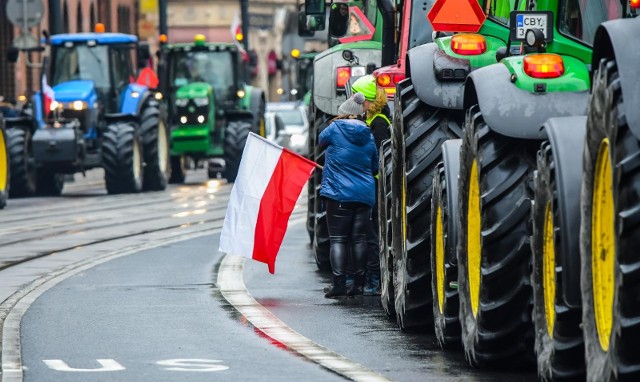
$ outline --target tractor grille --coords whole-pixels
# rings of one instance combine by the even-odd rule
[[[66,119],[77,119],[80,123],[80,127],[83,132],[88,132],[91,122],[91,111],[86,109],[78,111],[70,109],[64,109],[62,113],[62,117]]]
[[[176,119],[175,124],[179,126],[184,124],[191,125],[196,125],[208,123],[209,105],[201,106],[196,106],[193,100],[190,100],[186,106],[182,107],[176,107]],[[203,117],[199,122],[198,117],[201,116]],[[186,117],[186,121],[184,121],[183,117]]]

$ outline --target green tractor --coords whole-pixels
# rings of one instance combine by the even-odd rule
[[[507,46],[509,29],[505,21],[513,5],[508,0],[486,1],[470,5],[468,11],[456,9],[456,17],[468,12],[475,21],[460,25],[456,20],[445,26],[442,17],[446,12],[447,4],[400,1],[395,3],[396,9],[401,9],[398,28],[399,44],[393,63],[373,72],[379,85],[395,100],[391,144],[385,146],[390,152],[381,153],[381,168],[385,169],[385,181],[380,182],[380,195],[387,195],[380,199],[381,255],[382,303],[388,314],[396,319],[400,329],[422,328],[434,325],[437,337],[442,347],[459,344],[460,332],[457,304],[457,291],[450,287],[438,295],[436,287],[431,286],[440,279],[432,276],[431,249],[434,244],[431,233],[432,187],[436,167],[442,159],[442,142],[462,137],[462,125],[464,120],[463,99],[466,79],[470,73],[497,62],[496,53]],[[449,264],[455,256],[454,252],[439,260],[450,274],[454,270]],[[433,32],[426,16],[434,17]],[[490,13],[485,21],[484,8]]]
[[[381,57],[382,16],[376,6],[376,2],[358,0],[332,4],[329,13],[329,30],[330,48],[316,55],[313,62],[313,82],[311,88],[311,97],[309,109],[309,152],[312,160],[322,165],[324,161],[325,150],[316,145],[318,135],[338,113],[338,108],[346,99],[347,85],[351,77],[361,76],[370,73],[380,65]],[[316,171],[308,183],[308,201],[307,230],[313,246],[316,264],[320,270],[327,271],[331,269],[329,257],[329,239],[324,201],[319,196],[322,175],[322,171]],[[306,0],[305,11],[301,13],[299,30],[306,30],[311,26],[323,29],[326,12],[324,0]]]
[[[608,245],[597,246],[585,239],[585,224],[563,212],[574,207],[589,188],[586,176],[581,193],[579,184],[582,173],[564,166],[581,162],[585,120],[591,83],[589,70],[592,58],[592,40],[601,22],[622,17],[628,13],[627,3],[616,0],[599,1],[547,0],[527,3],[527,10],[512,11],[507,21],[511,31],[507,49],[497,52],[499,63],[474,71],[466,81],[463,103],[465,114],[463,139],[443,143],[443,161],[437,171],[438,181],[434,183],[432,212],[434,272],[439,295],[449,287],[458,289],[462,343],[468,361],[475,366],[527,364],[537,358],[538,375],[545,380],[585,379],[585,353],[589,380],[606,380],[638,372],[637,353],[618,348],[627,358],[607,354],[607,347],[597,348],[591,323],[602,321],[611,338],[621,342],[619,326],[613,331],[612,304],[613,284],[613,260],[603,257]],[[603,181],[600,191],[601,200],[595,197],[583,202],[583,219],[589,205],[603,209],[613,219],[613,205]],[[619,112],[615,117],[593,123],[600,130],[621,121]],[[611,180],[611,161],[597,160],[605,174],[600,180]],[[598,282],[585,282],[592,264],[600,272]],[[602,104],[594,105],[598,81],[595,81],[589,115],[600,111]],[[610,40],[618,43],[639,30],[630,28]],[[602,231],[599,240],[612,244],[614,232],[612,224],[611,231]],[[591,295],[609,307],[594,314]],[[447,268],[441,259],[452,252],[457,254]],[[629,67],[638,53],[620,56]],[[578,144],[559,144],[568,137],[577,137]],[[593,78],[613,75],[610,70],[603,76],[600,65]],[[594,247],[601,255],[584,260]],[[609,156],[602,139],[590,147],[599,146]],[[637,319],[635,307],[624,313]],[[598,224],[606,226],[609,219],[601,217]],[[610,92],[607,106],[616,105]],[[629,333],[636,333],[635,325],[630,325]],[[615,56],[611,48],[603,55]],[[583,258],[581,274],[580,251]]]
[[[303,101],[305,105],[309,106],[311,99],[311,90],[313,78],[313,63],[314,59],[320,52],[308,52],[300,54],[295,48],[292,52],[292,56],[295,60],[295,69],[297,85],[294,87],[297,96]]]
[[[614,20],[598,25],[598,21],[621,17],[636,17],[639,2],[603,1],[574,5],[581,15],[594,17],[584,30],[571,30],[573,36],[593,43],[591,92],[586,117],[549,118],[544,127],[549,140],[544,142],[538,154],[535,181],[533,217],[534,291],[534,320],[540,345],[536,347],[540,375],[550,379],[560,379],[569,372],[591,381],[618,380],[636,381],[640,379],[640,358],[634,347],[640,339],[640,313],[637,302],[639,285],[638,226],[637,219],[640,202],[640,176],[636,164],[640,151],[640,114],[634,104],[640,95],[640,82],[637,77],[637,64],[640,60],[640,51],[628,48],[628,44],[640,34],[640,19]],[[570,348],[565,344],[580,344]]]
[[[213,178],[220,174],[230,182],[235,181],[246,139],[250,131],[265,137],[265,97],[263,91],[245,83],[246,76],[245,63],[241,52],[236,45],[224,43],[207,43],[203,35],[197,35],[193,43],[170,44],[162,47],[163,67],[161,78],[161,85],[169,105],[169,118],[171,125],[170,146],[172,174],[170,183],[183,183],[186,175],[186,163],[190,160],[197,165],[205,161],[208,163],[208,177]]]

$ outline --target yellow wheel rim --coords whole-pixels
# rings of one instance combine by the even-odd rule
[[[437,209],[437,215],[435,231],[435,255],[436,277],[436,283],[438,303],[440,313],[443,314],[444,308],[444,294],[445,296],[444,280],[445,276],[444,271],[444,241],[443,234],[442,211],[440,204]]]
[[[469,291],[472,309],[474,317],[477,316],[479,306],[481,261],[481,221],[480,198],[480,190],[477,165],[476,159],[472,165],[469,183],[468,208],[467,225],[467,263],[468,271]]]
[[[551,207],[551,203],[547,203],[545,211],[545,218],[543,236],[542,270],[545,314],[549,338],[553,338],[555,319],[555,296],[556,292],[555,275],[555,254],[553,217]]]
[[[4,134],[0,129],[0,192],[4,192],[7,188],[8,174],[8,154],[7,154]]]
[[[591,238],[592,242],[592,280],[596,326],[600,344],[603,351],[608,351],[613,322],[613,306],[615,286],[614,275],[614,257],[616,252],[615,243],[614,210],[612,164],[610,159],[609,140],[605,139],[601,142],[597,158],[594,183]]]

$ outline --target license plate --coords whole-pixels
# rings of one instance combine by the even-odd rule
[[[553,16],[552,12],[542,11],[513,11],[511,15],[510,25],[511,33],[510,37],[512,41],[524,41],[525,39],[527,30],[532,29],[537,29],[541,30],[547,42],[553,41]]]

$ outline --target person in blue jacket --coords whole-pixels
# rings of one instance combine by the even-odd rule
[[[327,146],[320,194],[326,201],[327,222],[330,240],[330,260],[334,277],[332,288],[325,294],[326,298],[361,295],[364,288],[367,257],[367,230],[369,229],[371,209],[375,201],[375,189],[374,176],[378,170],[378,155],[371,130],[363,120],[364,110],[363,105],[365,99],[363,93],[356,93],[346,101],[338,109],[339,114],[319,136],[319,146]],[[347,290],[346,285],[346,270],[348,257],[351,251],[354,268],[354,284]]]

